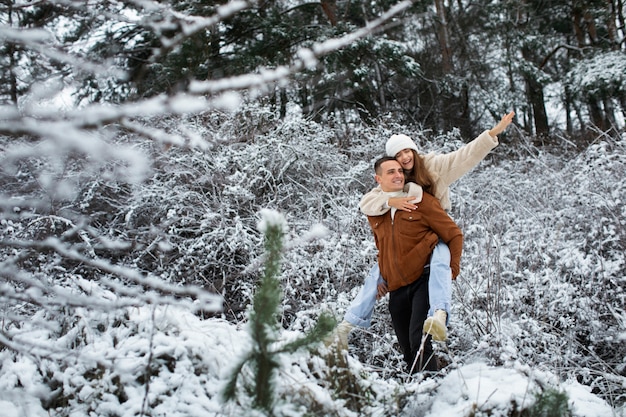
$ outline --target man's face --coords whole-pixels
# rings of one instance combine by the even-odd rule
[[[383,192],[389,192],[402,191],[404,186],[404,175],[402,167],[397,161],[384,161],[379,168],[379,173],[375,177]]]

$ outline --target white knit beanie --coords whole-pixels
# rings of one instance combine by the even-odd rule
[[[402,134],[397,134],[391,136],[386,143],[386,154],[391,157],[395,157],[398,152],[405,149],[412,149],[418,152],[417,146],[409,136]]]

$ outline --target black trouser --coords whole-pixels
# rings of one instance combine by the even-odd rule
[[[421,344],[423,325],[427,317],[429,306],[428,280],[430,271],[427,267],[421,277],[411,284],[390,292],[389,307],[393,325],[397,338],[403,352],[404,358],[410,370]],[[418,360],[413,370],[414,372],[422,370],[438,371],[436,360],[433,354],[430,334],[425,342],[422,355]]]

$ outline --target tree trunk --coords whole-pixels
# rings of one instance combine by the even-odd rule
[[[593,16],[589,11],[590,10],[585,10],[584,15],[584,20],[590,39],[592,45],[596,45],[598,43],[598,39],[597,30]]]
[[[572,21],[574,32],[577,42],[579,48],[581,48],[585,45],[584,38],[585,38],[584,33],[582,22],[583,18],[583,14],[582,10],[578,8],[574,8],[572,11]]]
[[[583,112],[580,105],[579,105],[577,101],[574,105],[575,106],[575,110],[579,125],[581,130],[584,128],[585,124],[585,120],[583,116]]]
[[[620,104],[622,109],[622,113],[625,120],[626,120],[626,93],[622,93],[619,98]]]
[[[571,114],[573,110],[571,94],[570,88],[567,86],[565,86],[564,104],[566,112],[566,131],[570,137],[573,133],[573,122]]]
[[[526,93],[530,104],[532,108],[534,124],[535,124],[535,132],[537,136],[543,137],[549,135],[549,128],[546,110],[545,107],[544,94],[541,85],[530,75],[525,75],[526,81]]]
[[[603,112],[600,105],[598,100],[594,97],[588,97],[588,106],[592,122],[595,126],[601,130],[605,130],[605,125],[604,121]]]
[[[614,0],[607,0],[607,6],[608,12],[607,23],[606,21],[607,27],[608,37],[612,47],[615,50],[619,49],[619,45],[617,33],[616,21],[617,19],[615,7],[616,7]]]
[[[604,114],[605,128],[610,130],[611,126],[617,130],[617,123],[615,117],[615,113],[614,104],[611,97],[605,97],[603,100]]]
[[[7,50],[9,57],[10,62],[9,65],[9,72],[10,94],[11,100],[16,106],[18,102],[17,81],[16,73],[17,65],[15,43],[9,42],[7,46]],[[13,26],[13,2],[8,2],[7,4],[8,8],[7,12],[8,20],[8,26],[11,27]]]
[[[208,64],[211,67],[207,76],[208,79],[219,79],[229,75],[224,73],[224,67],[222,57],[220,53],[220,45],[222,40],[219,31],[216,26],[210,28],[207,49],[208,47],[208,54],[210,61]]]
[[[542,137],[549,134],[549,128],[545,103],[543,88],[536,76],[532,72],[527,70],[523,75],[525,80],[526,88],[526,94],[532,111],[536,135]],[[522,47],[522,57],[531,65],[535,68],[535,62],[533,59],[533,51],[528,47]]]
[[[383,79],[380,66],[378,62],[374,62],[374,67],[376,76],[375,85],[378,94],[379,106],[383,113],[387,111],[387,101],[385,96],[384,85]]]
[[[336,10],[337,8],[335,0],[321,0],[321,4],[322,8],[328,19],[330,23],[333,27],[337,25],[337,15]]]
[[[452,71],[452,60],[448,28],[445,10],[444,0],[435,0],[435,3],[438,20],[437,29],[438,40],[439,42],[442,60],[442,70],[445,75]]]
[[[11,101],[17,106],[18,100],[17,79],[15,75],[16,71],[15,70],[18,66],[16,58],[15,46],[13,43],[9,43],[8,47],[8,51],[10,56],[10,66],[9,64],[10,69],[9,73],[10,83],[10,93]]]
[[[620,28],[622,28],[622,34],[626,28],[626,19],[623,12],[625,11],[624,5],[622,0],[616,0],[616,4],[614,8],[614,10],[617,16],[617,20],[619,23]]]
[[[285,89],[281,87],[280,92],[280,119],[284,119],[286,116],[287,109],[288,97]]]

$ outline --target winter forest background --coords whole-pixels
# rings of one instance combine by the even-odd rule
[[[562,1],[237,1],[150,1],[2,0],[0,6],[0,417],[76,416],[622,416],[626,415],[626,134],[626,10],[622,0]],[[358,199],[373,186],[372,162],[383,153],[385,140],[393,133],[408,133],[424,152],[450,152],[468,142],[513,109],[516,120],[500,138],[501,144],[474,170],[452,186],[452,215],[466,235],[460,276],[455,285],[449,342],[435,346],[443,369],[435,379],[405,375],[384,299],[377,304],[372,329],[351,332],[349,351],[336,352],[311,338],[301,345],[299,340],[329,313],[339,321],[377,256],[367,221],[358,210]],[[259,406],[255,365],[241,361],[260,347],[250,324],[261,277],[269,270],[263,223],[285,226],[279,269],[278,314],[270,348],[275,351],[270,406]],[[222,396],[236,372],[235,398],[228,401]]]

